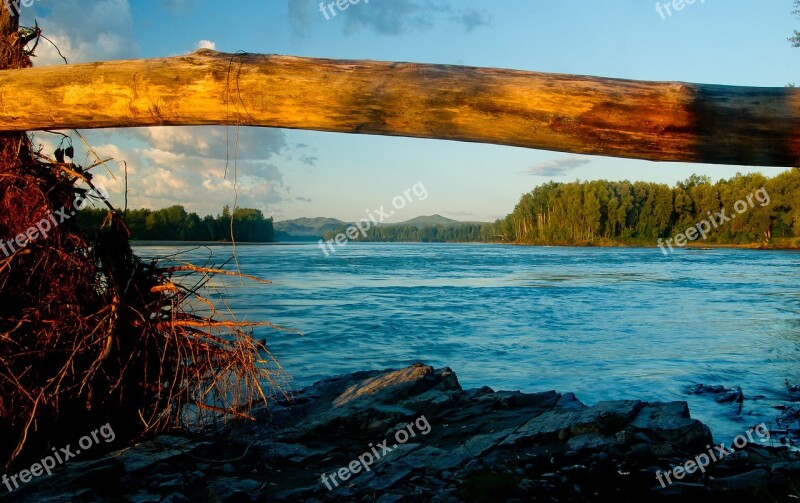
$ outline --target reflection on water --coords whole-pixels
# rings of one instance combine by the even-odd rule
[[[573,391],[586,403],[607,399],[688,400],[694,416],[708,423],[719,439],[731,438],[753,424],[775,417],[770,405],[786,398],[784,379],[800,383],[800,271],[796,252],[742,250],[680,251],[665,257],[656,249],[543,248],[490,245],[349,244],[326,258],[315,245],[237,246],[237,256],[243,272],[272,280],[273,285],[247,284],[243,289],[237,279],[215,278],[216,284],[225,284],[227,298],[239,317],[270,321],[302,330],[306,336],[262,331],[256,335],[268,337],[271,351],[294,377],[296,388],[336,373],[404,366],[419,361],[455,369],[464,387],[490,386],[497,389]],[[765,399],[745,401],[744,418],[737,417],[734,406],[717,404],[709,398],[685,394],[687,386],[698,383],[742,386],[746,397],[765,395]],[[221,263],[230,258],[230,247],[216,246],[181,255],[181,260]],[[166,256],[179,249],[172,246],[145,246],[137,250],[146,257]]]

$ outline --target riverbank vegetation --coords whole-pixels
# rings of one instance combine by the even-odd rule
[[[426,226],[378,225],[369,229],[366,236],[358,235],[354,240],[376,242],[491,242],[542,245],[655,246],[658,239],[671,237],[712,218],[720,223],[708,234],[707,239],[694,242],[712,245],[800,248],[800,170],[794,169],[769,178],[757,173],[736,176],[712,182],[707,176],[694,175],[672,187],[660,183],[598,180],[563,183],[551,181],[523,194],[512,212],[494,223]],[[735,211],[736,202],[750,199],[761,188],[765,196],[740,214]],[[726,221],[717,215],[724,210],[725,217],[736,217]],[[330,239],[341,231],[326,233],[325,239]]]
[[[236,208],[232,215],[229,207],[225,206],[220,214],[216,216],[207,215],[202,218],[193,212],[187,212],[183,206],[175,205],[167,208],[158,210],[138,209],[128,211],[124,217],[131,234],[131,240],[201,241],[217,241],[230,242],[232,231],[235,240],[245,242],[274,242],[273,218],[265,218],[260,209]],[[106,217],[106,210],[91,208],[79,212],[79,225],[84,229],[97,229]]]
[[[799,170],[791,170],[769,179],[760,174],[741,174],[712,183],[708,177],[694,175],[672,187],[648,182],[610,182],[605,180],[564,183],[549,182],[523,195],[511,214],[492,224],[492,236],[499,241],[532,244],[654,244],[657,239],[670,237],[713,217],[725,209],[725,217],[735,217],[723,222],[718,216],[719,224],[704,242],[723,245],[768,245],[775,242],[800,244],[800,174]],[[746,200],[762,188],[769,197],[740,213],[735,211],[736,202]]]

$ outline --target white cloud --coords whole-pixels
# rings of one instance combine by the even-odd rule
[[[197,49],[206,49],[215,50],[216,46],[215,42],[208,40],[200,40],[197,44]]]
[[[270,128],[243,127],[238,129],[234,127],[210,126],[164,126],[123,130],[123,134],[131,135],[157,149],[179,154],[215,159],[234,159],[234,153],[239,160],[263,160],[280,153],[286,148],[285,134],[282,130]]]
[[[70,63],[124,59],[136,57],[138,49],[133,36],[131,11],[128,0],[60,0],[56,2],[48,2],[47,16],[36,16],[45,36],[54,43]],[[34,64],[40,66],[65,64],[55,47],[43,39],[38,46]]]
[[[157,127],[86,132],[89,142],[104,141],[93,149],[103,158],[113,157],[116,162],[109,164],[118,179],[114,180],[102,167],[95,168],[96,179],[110,190],[114,203],[121,206],[124,189],[124,172],[119,161],[126,160],[128,167],[128,199],[130,208],[161,208],[179,204],[202,215],[219,213],[224,205],[232,205],[234,200],[234,173],[236,177],[239,207],[259,208],[268,215],[274,213],[274,206],[284,199],[283,175],[279,168],[267,159],[281,154],[286,145],[284,132],[276,129],[240,128],[238,156],[234,156],[236,128],[230,128],[230,144],[226,149],[226,131],[224,127]]]

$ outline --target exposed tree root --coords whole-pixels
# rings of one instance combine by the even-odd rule
[[[7,432],[0,441],[0,455],[7,463],[19,457],[30,443],[30,451],[44,449],[56,430],[61,436],[78,435],[89,421],[110,422],[119,436],[131,438],[155,431],[188,426],[197,427],[221,417],[244,417],[255,402],[268,402],[270,393],[281,392],[285,374],[261,341],[256,341],[249,330],[258,326],[286,330],[268,322],[238,322],[230,315],[222,315],[200,291],[212,274],[240,276],[228,270],[188,265],[162,267],[156,262],[146,264],[132,253],[123,217],[112,208],[102,229],[91,237],[82,235],[71,219],[54,226],[46,237],[39,237],[6,257],[0,254],[0,426]],[[79,180],[91,185],[91,173],[74,164],[49,163],[25,141],[18,161],[6,158],[0,162],[0,239],[11,240],[60,208],[74,208],[76,197],[88,197],[88,191],[74,186]],[[255,281],[270,282],[242,275]]]

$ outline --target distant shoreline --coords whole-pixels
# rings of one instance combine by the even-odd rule
[[[131,246],[172,246],[185,245],[202,247],[205,246],[233,246],[234,243],[222,241],[193,241],[165,240],[161,241],[157,240],[145,240],[137,241],[135,240],[130,242]],[[274,245],[305,244],[309,243],[293,242],[243,242],[236,241],[235,246],[246,245],[265,245],[269,246]]]
[[[372,241],[366,242],[354,241],[347,244],[435,244],[468,245],[497,245],[539,247],[584,248],[629,248],[658,249],[658,245],[651,245],[632,243],[623,243],[593,242],[581,244],[566,244],[562,243],[554,244],[507,243],[499,242],[431,242],[409,241]],[[700,251],[704,249],[738,249],[767,250],[800,251],[800,245],[778,243],[762,244],[752,243],[744,244],[688,243],[683,247],[673,246],[675,252],[682,249],[687,250]],[[194,246],[198,247],[211,246],[233,246],[232,242],[189,241],[167,240],[163,241],[151,240],[131,241],[132,246]],[[281,241],[279,242],[236,242],[235,246],[267,246],[316,245],[316,242],[306,241]]]

